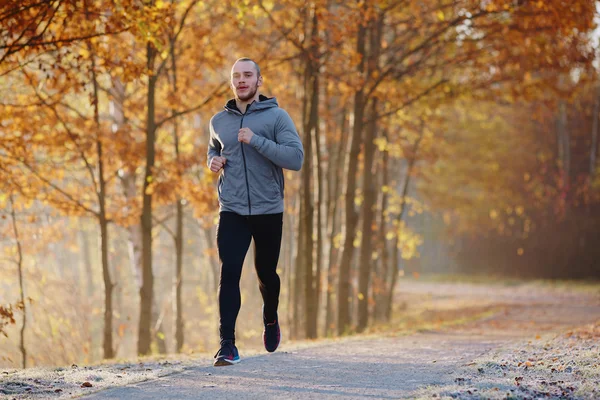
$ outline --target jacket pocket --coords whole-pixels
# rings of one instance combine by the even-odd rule
[[[281,189],[275,177],[276,172],[270,162],[262,162],[254,165],[249,170],[252,177],[250,184],[253,200],[258,204],[275,204],[281,200]]]

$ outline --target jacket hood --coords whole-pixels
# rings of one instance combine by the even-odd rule
[[[254,111],[262,110],[279,106],[275,97],[270,98],[260,94],[259,97],[259,102],[255,101],[247,106],[246,113]],[[235,99],[230,99],[224,107],[226,111],[242,114],[238,107],[237,107]]]

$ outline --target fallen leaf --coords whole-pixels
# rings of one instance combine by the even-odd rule
[[[89,382],[85,382],[80,386],[83,387],[92,387],[93,385]]]

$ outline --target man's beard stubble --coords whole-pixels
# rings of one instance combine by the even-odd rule
[[[236,95],[239,101],[247,101],[251,99],[255,96],[258,89],[258,85],[256,84],[252,90],[246,95],[242,97],[237,94],[237,90],[236,93]]]

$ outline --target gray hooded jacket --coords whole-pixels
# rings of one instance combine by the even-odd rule
[[[283,168],[299,171],[302,165],[304,156],[302,144],[293,122],[287,112],[279,107],[275,98],[270,98],[260,95],[259,101],[248,105],[244,115],[239,111],[234,100],[230,100],[222,111],[213,116],[210,121],[210,138],[208,148],[208,166],[214,156],[221,156],[226,159],[226,163],[221,171],[218,182],[218,192],[220,211],[230,211],[242,215],[250,215],[273,214],[283,212],[284,182]],[[254,134],[249,144],[238,142],[238,130],[247,126]]]

